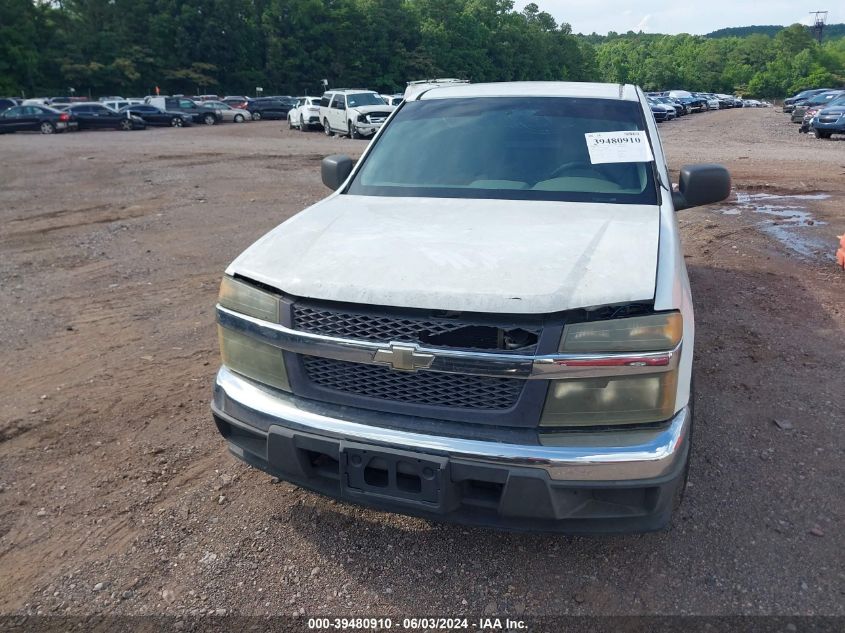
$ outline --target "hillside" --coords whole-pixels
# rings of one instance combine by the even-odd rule
[[[780,25],[751,25],[753,26],[731,27],[716,30],[708,34],[704,37],[714,38],[737,37],[745,37],[754,34],[762,34],[772,37],[779,31],[786,27]],[[830,39],[834,39],[845,36],[845,23],[827,24],[824,31],[824,40]]]

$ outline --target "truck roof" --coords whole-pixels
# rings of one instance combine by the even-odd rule
[[[627,84],[578,82],[502,82],[498,83],[458,84],[431,88],[414,97],[418,100],[453,98],[518,96],[596,98],[635,101],[640,100],[635,85]]]

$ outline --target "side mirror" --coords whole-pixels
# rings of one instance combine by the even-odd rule
[[[730,196],[731,184],[730,174],[726,168],[717,164],[684,165],[680,171],[678,191],[672,193],[673,204],[676,211],[684,209],[719,202]]]
[[[321,175],[323,184],[332,190],[337,190],[348,177],[352,170],[353,166],[353,162],[351,158],[345,155],[331,155],[323,159],[321,163]]]

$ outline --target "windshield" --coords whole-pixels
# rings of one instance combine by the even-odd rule
[[[355,107],[375,105],[385,105],[384,100],[379,95],[372,93],[357,93],[355,94],[351,94],[347,96],[347,101],[348,107]]]
[[[483,98],[429,100],[406,102],[381,134],[352,181],[346,193],[361,195],[517,199],[656,204],[657,197],[650,145],[639,103],[631,101],[545,97],[493,97]]]
[[[819,105],[838,98],[842,96],[843,93],[825,93],[813,97],[807,101],[807,105]]]

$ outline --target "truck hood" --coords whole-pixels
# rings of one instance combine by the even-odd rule
[[[659,228],[659,207],[638,205],[467,199],[409,198],[336,195],[310,207],[269,232],[240,255],[227,270],[299,297],[364,304],[444,310],[534,314],[652,299],[655,291]]]
[[[361,114],[368,114],[374,112],[392,112],[396,107],[385,104],[380,105],[357,106],[349,108]]]
[[[825,109],[820,110],[818,114],[823,115],[841,115],[845,114],[845,105],[837,105],[839,106],[834,106],[823,108]]]

